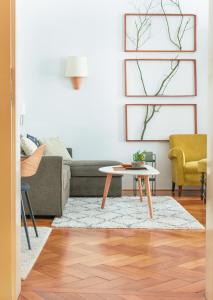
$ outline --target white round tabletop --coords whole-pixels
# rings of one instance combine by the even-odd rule
[[[158,170],[153,167],[149,165],[144,165],[145,169],[131,170],[123,168],[121,165],[116,165],[118,166],[110,166],[99,168],[99,171],[104,173],[118,175],[124,175],[141,176],[150,176],[159,175],[160,173]]]

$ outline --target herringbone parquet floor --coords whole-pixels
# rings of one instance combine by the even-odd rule
[[[177,231],[121,230],[71,229],[54,229],[44,249],[27,280],[23,281],[21,295],[18,300],[147,300],[205,300],[204,294],[205,276],[205,261],[204,257],[205,233],[200,231]],[[192,197],[177,199],[198,219],[205,224],[205,207],[198,198]],[[40,225],[49,224],[51,220],[41,220]]]

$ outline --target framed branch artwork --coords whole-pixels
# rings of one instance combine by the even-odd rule
[[[170,134],[197,134],[197,105],[195,104],[125,104],[125,126],[126,142],[161,142],[168,141]]]
[[[128,13],[124,15],[125,45],[125,52],[196,52],[196,15],[190,14],[168,14],[164,13],[160,14],[134,14]]]
[[[125,96],[128,97],[188,97],[197,96],[197,81],[196,60],[192,59],[180,59],[126,59],[124,68],[125,70]]]

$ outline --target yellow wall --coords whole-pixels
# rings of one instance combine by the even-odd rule
[[[16,207],[15,203],[16,199],[15,164],[16,159],[15,152],[15,112],[14,81],[15,77],[14,66],[14,51],[12,51],[12,42],[14,48],[14,33],[12,25],[14,24],[14,19],[11,23],[14,15],[12,9],[14,3],[13,3],[8,0],[1,0],[0,3],[0,139],[1,143],[0,150],[0,242],[0,300],[12,300],[16,299],[17,288],[16,273]],[[11,73],[10,67],[13,68]],[[11,96],[13,99],[11,102]]]

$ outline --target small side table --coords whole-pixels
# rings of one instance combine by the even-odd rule
[[[121,166],[112,166],[100,168],[99,171],[107,174],[105,185],[101,207],[103,209],[104,209],[110,186],[113,174],[114,175],[127,175],[136,176],[138,180],[138,184],[140,195],[140,200],[143,201],[142,180],[143,179],[145,183],[148,202],[149,214],[150,218],[153,218],[152,197],[152,196],[149,177],[152,176],[156,176],[161,173],[150,165],[147,165],[143,166],[147,169],[135,170],[130,170],[126,169]]]

